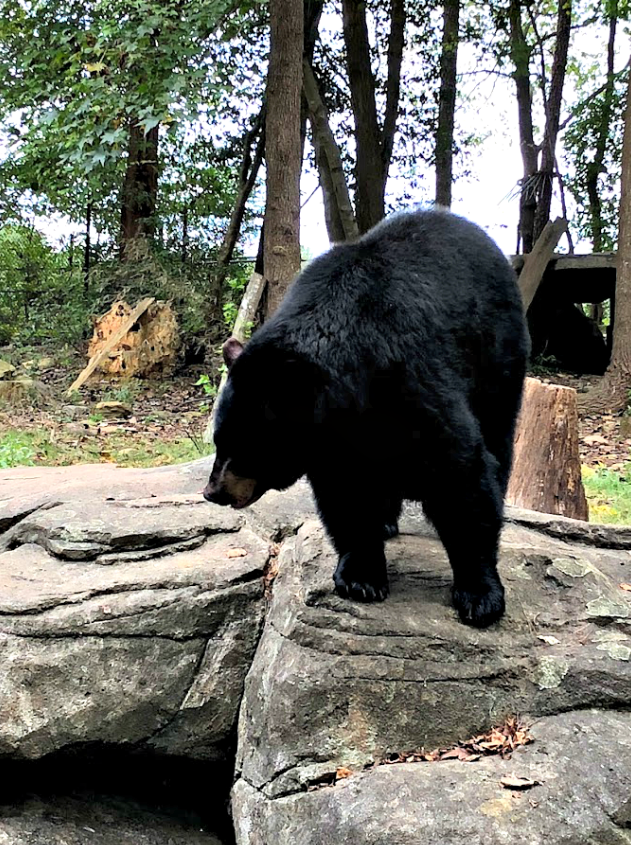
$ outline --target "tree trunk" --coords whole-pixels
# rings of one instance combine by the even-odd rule
[[[571,388],[545,384],[535,379],[526,378],[524,396],[515,438],[513,467],[506,497],[508,503],[540,512],[587,520],[588,508],[581,478],[581,465],[578,444],[578,420],[576,391]]]
[[[438,123],[436,135],[436,203],[448,208],[451,206],[452,188],[453,142],[457,79],[457,56],[459,37],[459,22],[460,0],[445,0],[444,5],[442,44],[440,64],[440,82]]]
[[[601,413],[609,411],[619,411],[628,405],[631,385],[631,73],[628,84],[622,156],[621,187],[615,301],[611,303],[615,308],[615,316],[611,362],[600,384],[591,391],[579,398],[580,407],[588,413]]]
[[[382,136],[378,121],[375,97],[375,80],[372,70],[366,16],[366,0],[343,0],[343,26],[352,106],[355,124],[356,158],[356,213],[359,232],[364,233],[383,218],[385,211],[383,190],[384,174]]]
[[[312,130],[313,141],[323,195],[327,228],[330,241],[334,243],[354,238],[358,232],[357,226],[348,190],[340,152],[330,127],[326,107],[320,95],[318,85],[309,62],[305,58],[304,65],[303,91],[308,105]]]
[[[532,97],[529,68],[531,49],[526,40],[523,29],[521,0],[511,0],[509,11],[510,37],[510,53],[514,68],[513,77],[515,82],[518,111],[520,144],[523,166],[523,176],[521,184],[519,230],[522,252],[527,253],[531,251],[534,243],[534,223],[536,207],[536,176],[538,168],[538,151],[534,141],[534,135],[532,115]]]
[[[130,245],[142,238],[151,238],[155,230],[155,219],[158,179],[158,150],[159,126],[154,127],[144,136],[140,125],[134,123],[130,128],[128,160],[122,188],[121,215],[121,260],[130,258]]]
[[[405,41],[405,27],[406,23],[405,0],[391,0],[391,24],[388,47],[388,69],[386,87],[386,102],[383,129],[382,144],[382,195],[384,196],[393,149],[399,108],[401,68]]]
[[[225,281],[229,270],[229,266],[239,237],[247,203],[253,189],[263,160],[265,147],[265,107],[263,107],[251,129],[247,132],[244,138],[244,151],[239,176],[239,180],[236,197],[228,226],[221,245],[218,251],[217,266],[211,282],[211,287],[208,306],[210,318],[215,317],[220,317],[220,309]],[[259,136],[254,155],[252,159],[252,145],[257,135]]]
[[[266,318],[270,317],[278,307],[293,277],[300,270],[300,183],[301,161],[300,126],[304,16],[303,11],[303,0],[270,0],[270,55],[267,88],[266,151],[267,176],[266,190],[264,263],[267,286]]]
[[[560,115],[571,28],[572,11],[571,0],[559,0],[555,49],[554,53],[549,94],[547,98],[545,131],[543,140],[539,187],[539,195],[535,217],[534,236],[536,241],[549,220],[552,196],[552,188],[555,169],[557,135],[559,130]]]
[[[614,89],[614,66],[618,5],[617,0],[613,0],[612,8],[610,13],[607,58],[607,79],[593,161],[588,164],[587,170],[586,187],[588,195],[593,248],[594,252],[602,252],[602,232],[603,226],[600,197],[598,186],[598,179],[603,170],[604,158],[609,134],[612,112]]]
[[[84,293],[87,294],[89,289],[89,277],[91,266],[91,236],[92,214],[92,199],[89,197],[86,206],[85,231],[85,237],[83,257],[83,269]]]

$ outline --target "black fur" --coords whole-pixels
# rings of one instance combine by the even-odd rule
[[[217,464],[258,482],[257,497],[268,488],[284,489],[306,473],[312,486],[323,521],[340,556],[334,579],[339,595],[363,601],[382,600],[389,593],[383,539],[396,534],[402,498],[419,500],[447,550],[454,574],[453,600],[463,622],[486,627],[504,613],[504,591],[495,566],[504,495],[510,470],[514,426],[519,407],[529,345],[514,273],[497,246],[475,225],[442,210],[393,215],[355,242],[336,246],[308,266],[292,286],[278,312],[255,335],[235,362],[216,419]]]

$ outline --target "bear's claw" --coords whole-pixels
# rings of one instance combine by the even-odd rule
[[[389,594],[388,579],[384,560],[379,566],[366,566],[360,567],[354,563],[355,555],[347,554],[341,557],[333,577],[337,594],[341,597],[363,602],[383,601]]]

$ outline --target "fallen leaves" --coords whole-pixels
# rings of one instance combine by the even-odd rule
[[[248,553],[246,549],[242,548],[230,548],[226,553],[226,557],[230,559],[238,558],[247,556]]]
[[[502,778],[501,778],[499,782],[504,788],[514,790],[525,790],[541,784],[541,782],[539,781],[513,774]]]
[[[520,723],[518,719],[512,717],[507,719],[503,725],[493,728],[486,733],[478,735],[468,740],[449,747],[430,751],[421,750],[402,754],[396,753],[374,765],[388,765],[398,763],[425,762],[438,762],[450,760],[456,760],[469,763],[478,760],[483,756],[497,755],[508,759],[515,748],[529,744],[534,741],[526,726]]]
[[[631,584],[625,583],[623,583],[619,585],[620,589],[624,590],[625,591],[631,592]]]
[[[428,752],[423,749],[406,753],[393,753],[382,760],[377,760],[365,766],[363,770],[368,771],[378,766],[411,763],[454,761],[472,763],[486,756],[498,756],[508,760],[515,748],[535,742],[528,728],[515,717],[510,717],[501,725],[470,739],[446,748],[437,749]],[[344,766],[340,766],[334,771],[326,772],[313,779],[306,789],[310,791],[333,785],[352,776],[354,771]],[[538,781],[513,774],[502,778],[500,782],[506,789],[523,790],[539,785]]]

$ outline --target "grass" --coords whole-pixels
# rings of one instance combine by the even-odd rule
[[[78,439],[43,427],[26,430],[10,429],[0,432],[0,468],[20,466],[59,466],[83,463],[101,463],[110,462],[125,467],[146,467],[173,464],[191,461],[210,453],[210,449],[196,439],[184,436],[167,439],[161,439],[137,433],[115,432],[100,435],[94,434]]]
[[[631,464],[626,464],[621,472],[602,468],[582,467],[582,476],[589,507],[590,521],[594,522],[631,525]]]

